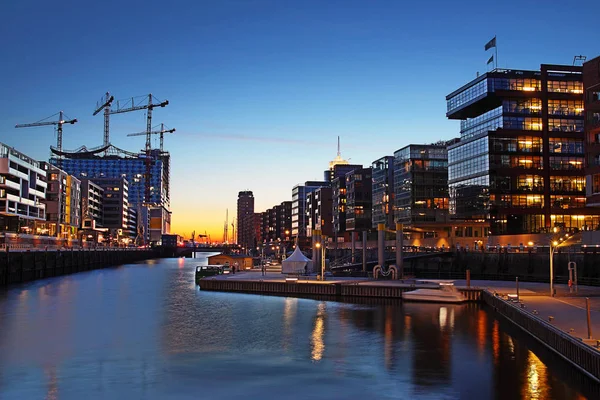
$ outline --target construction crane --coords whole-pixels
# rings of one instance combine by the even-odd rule
[[[117,101],[116,109],[109,110],[108,114],[117,114],[141,110],[147,110],[147,118],[146,141],[145,152],[146,157],[145,164],[146,164],[144,192],[145,193],[144,200],[146,204],[150,204],[151,172],[151,165],[152,161],[151,146],[152,124],[151,126],[152,110],[157,107],[164,107],[170,104],[168,100],[163,101],[157,100],[151,93],[147,97],[143,95],[143,98],[147,98],[147,104],[140,101],[136,102],[136,98],[132,98],[125,101],[121,105],[121,101]]]
[[[150,132],[151,136],[153,134],[159,134],[160,136],[160,152],[163,153],[164,134],[167,133],[173,133],[177,130],[175,129],[165,129],[164,123],[160,123],[160,130],[154,130]],[[129,137],[132,136],[137,136],[146,135],[149,133],[147,132],[137,132],[139,133],[134,133],[126,135]]]
[[[62,132],[64,124],[74,124],[79,121],[76,119],[68,119],[64,114],[62,110],[60,112],[49,117],[43,120],[33,123],[23,124],[19,124],[15,125],[15,128],[34,127],[40,126],[55,125],[57,126],[57,149],[59,152],[62,151]],[[59,116],[58,120],[54,121],[47,121],[47,120],[56,116],[57,115]]]
[[[111,108],[110,110],[111,105],[114,100],[114,96],[110,95],[109,92],[106,92],[106,95],[100,99],[100,100],[97,104],[96,110],[94,111],[93,116],[97,115],[101,110],[104,110],[104,134],[103,145],[108,147],[109,141],[109,117],[111,113]],[[98,104],[102,103],[102,105]]]

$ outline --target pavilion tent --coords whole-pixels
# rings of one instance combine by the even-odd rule
[[[298,273],[302,273],[306,272],[311,273],[313,272],[313,262],[302,253],[299,246],[296,246],[294,252],[287,258],[282,262],[282,273],[285,274]]]

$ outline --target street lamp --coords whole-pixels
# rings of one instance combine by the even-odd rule
[[[553,257],[556,249],[565,244],[569,238],[569,234],[565,234],[565,237],[553,238],[550,242],[550,247],[549,245],[550,251],[550,296],[554,297],[553,274]],[[556,235],[558,232],[558,228],[554,226],[553,231]]]
[[[325,280],[325,274],[324,276],[325,270],[325,257],[326,247],[324,243],[323,245],[319,242],[318,241],[315,245],[317,248],[318,250],[320,247],[321,251],[321,280]]]

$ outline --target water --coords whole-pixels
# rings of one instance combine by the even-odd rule
[[[60,277],[12,287],[0,292],[0,399],[255,399],[505,399],[520,398],[543,399],[600,398],[598,388],[569,365],[511,326],[477,305],[448,306],[389,302],[355,304],[315,300],[200,291],[194,283],[194,266],[206,260],[169,259]]]

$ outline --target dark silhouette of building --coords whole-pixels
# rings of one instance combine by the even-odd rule
[[[253,219],[254,213],[254,197],[252,191],[240,191],[238,195],[237,206],[237,243],[246,249],[251,249],[254,245],[254,223]]]
[[[393,209],[394,203],[394,156],[385,156],[372,162],[372,227],[376,229],[379,224],[385,224],[387,229],[395,229],[394,213]]]
[[[371,230],[372,216],[372,168],[360,168],[347,173],[345,177],[346,185],[347,210],[346,213],[346,230],[352,232],[359,232]]]
[[[587,205],[596,207],[600,206],[600,57],[597,57],[583,64],[583,76],[585,116],[586,158],[587,162],[586,167],[586,175],[587,183],[586,187]],[[596,229],[597,225],[592,228]]]

